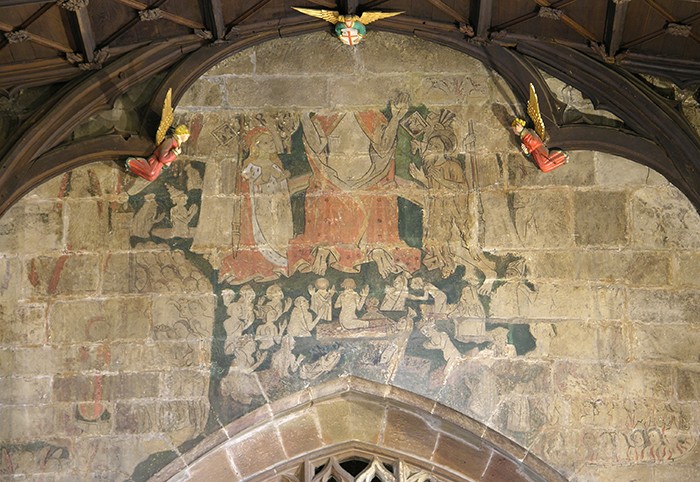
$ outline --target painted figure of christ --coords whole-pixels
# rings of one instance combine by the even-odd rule
[[[313,272],[322,276],[329,267],[343,272],[357,273],[364,263],[375,263],[382,278],[403,270],[411,272],[420,267],[420,251],[405,244],[398,235],[398,203],[395,191],[395,163],[396,137],[400,120],[408,108],[407,96],[403,93],[390,103],[391,118],[378,111],[347,112],[328,115],[302,114],[303,142],[312,171],[312,175],[306,195],[304,233],[291,240],[288,249],[289,272]]]

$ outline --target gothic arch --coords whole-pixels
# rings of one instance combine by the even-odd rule
[[[438,403],[405,390],[354,377],[346,377],[313,387],[259,408],[211,434],[194,448],[161,470],[152,480],[228,480],[313,482],[333,478],[338,482],[359,482],[377,477],[384,482],[440,480],[463,481],[564,481],[563,477],[541,460],[509,439],[475,420]]]

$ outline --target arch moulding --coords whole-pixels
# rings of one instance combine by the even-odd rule
[[[391,480],[421,482],[429,480],[476,481],[565,481],[562,476],[540,459],[509,439],[475,420],[436,402],[404,390],[355,377],[345,377],[307,389],[259,408],[211,434],[195,447],[162,469],[152,480],[240,480],[257,481],[280,480],[306,482],[324,479],[321,475],[333,476],[337,482],[371,481],[375,475],[384,482]],[[340,467],[349,461],[365,461],[366,468],[356,479]]]

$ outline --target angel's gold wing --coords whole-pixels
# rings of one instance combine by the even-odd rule
[[[301,13],[311,16],[323,19],[335,25],[339,22],[339,12],[321,9],[311,9],[307,8],[291,7],[295,10]]]
[[[174,112],[172,106],[172,89],[170,88],[167,92],[162,111],[160,123],[156,135],[156,144],[160,145],[166,135],[168,130],[172,124],[174,119]]]
[[[375,21],[395,16],[404,13],[403,11],[399,12],[390,12],[372,11],[364,12],[359,19],[362,24],[366,25]]]
[[[544,123],[542,119],[539,106],[538,99],[535,89],[532,83],[530,83],[530,94],[527,109],[528,114],[532,120],[537,134],[543,141],[546,139],[546,135]]]

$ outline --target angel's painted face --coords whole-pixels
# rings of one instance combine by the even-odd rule
[[[524,128],[521,124],[517,124],[517,123],[511,127],[516,134],[520,134],[523,130]]]

